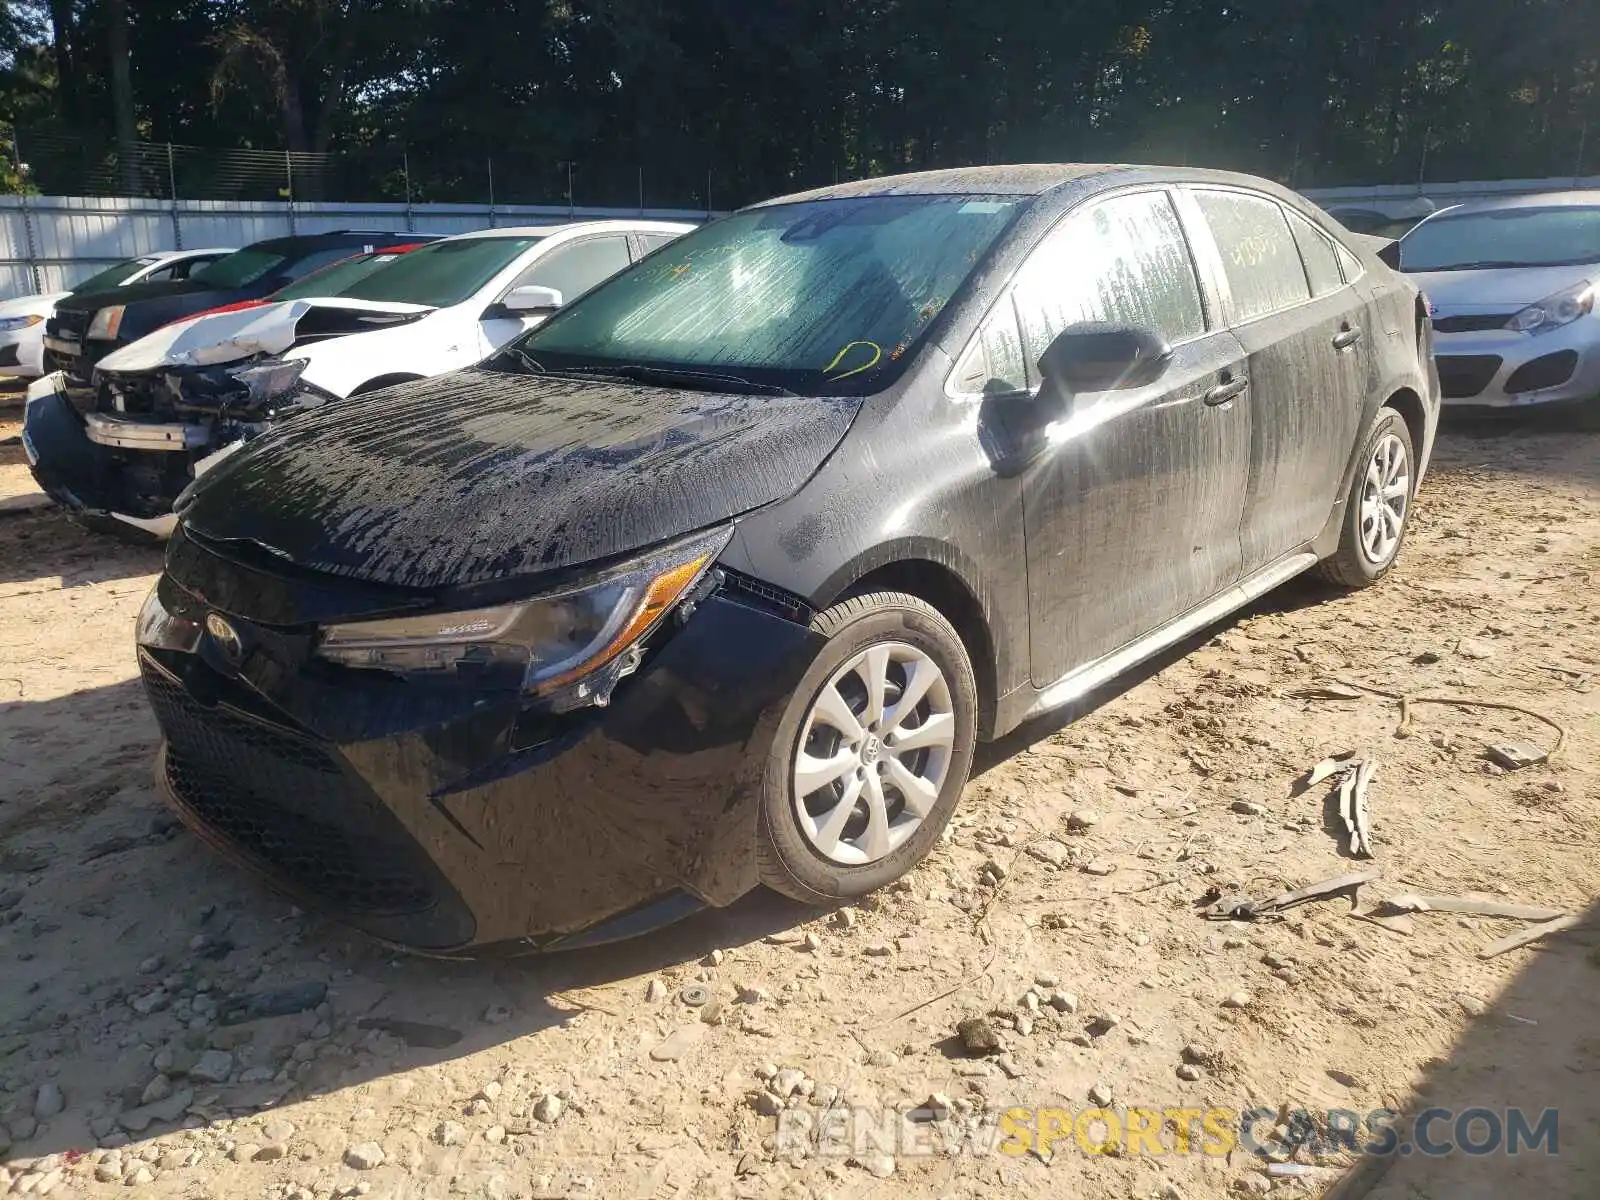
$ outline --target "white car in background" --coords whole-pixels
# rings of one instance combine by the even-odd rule
[[[292,285],[267,305],[194,317],[167,326],[101,359],[99,369],[115,389],[139,374],[281,356],[283,368],[275,373],[282,391],[302,382],[329,396],[342,397],[470,366],[657,247],[689,231],[694,226],[652,221],[598,221],[539,227],[502,228],[454,236],[408,252],[333,295],[301,295],[310,288]]]
[[[51,376],[30,388],[23,429],[23,446],[40,487],[94,528],[165,535],[173,524],[172,503],[193,478],[279,420],[360,394],[457,370],[477,363],[561,307],[691,229],[692,225],[626,220],[498,229],[462,235],[371,257],[352,272],[339,264],[327,269],[326,283],[310,277],[279,291],[269,303],[232,306],[173,322],[98,360],[93,411],[79,411]]]
[[[233,253],[233,248],[207,248],[194,250],[162,251],[121,261],[94,274],[66,291],[27,295],[0,302],[0,373],[32,379],[42,374],[44,324],[58,301],[76,292],[91,293],[135,283],[186,279],[192,270]]]

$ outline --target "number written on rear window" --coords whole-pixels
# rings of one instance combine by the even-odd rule
[[[1282,209],[1272,200],[1236,192],[1196,190],[1195,197],[1214,235],[1232,295],[1234,320],[1242,323],[1303,302],[1311,297],[1306,270]]]

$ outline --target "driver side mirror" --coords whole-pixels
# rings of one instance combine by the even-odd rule
[[[1042,353],[1038,364],[1041,380],[1049,387],[1071,394],[1138,387],[1154,382],[1167,370],[1174,356],[1171,347],[1161,335],[1148,328],[1085,322],[1063,330]]]
[[[505,310],[515,314],[524,315],[553,312],[563,306],[564,299],[562,293],[556,289],[539,285],[526,285],[514,289],[507,293],[501,303]]]

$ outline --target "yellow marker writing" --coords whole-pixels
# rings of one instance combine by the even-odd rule
[[[869,347],[873,353],[873,358],[864,364],[853,368],[834,377],[834,382],[868,370],[877,365],[883,354],[881,347],[873,341],[859,340],[847,343],[824,370],[824,375],[836,369],[845,358],[855,347],[862,346]]]

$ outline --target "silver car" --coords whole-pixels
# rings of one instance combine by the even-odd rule
[[[1428,297],[1445,404],[1508,407],[1600,399],[1600,314],[1595,311],[1600,278],[1600,191],[1576,191],[1478,201],[1441,211],[1418,224],[1400,242],[1400,264]]]

